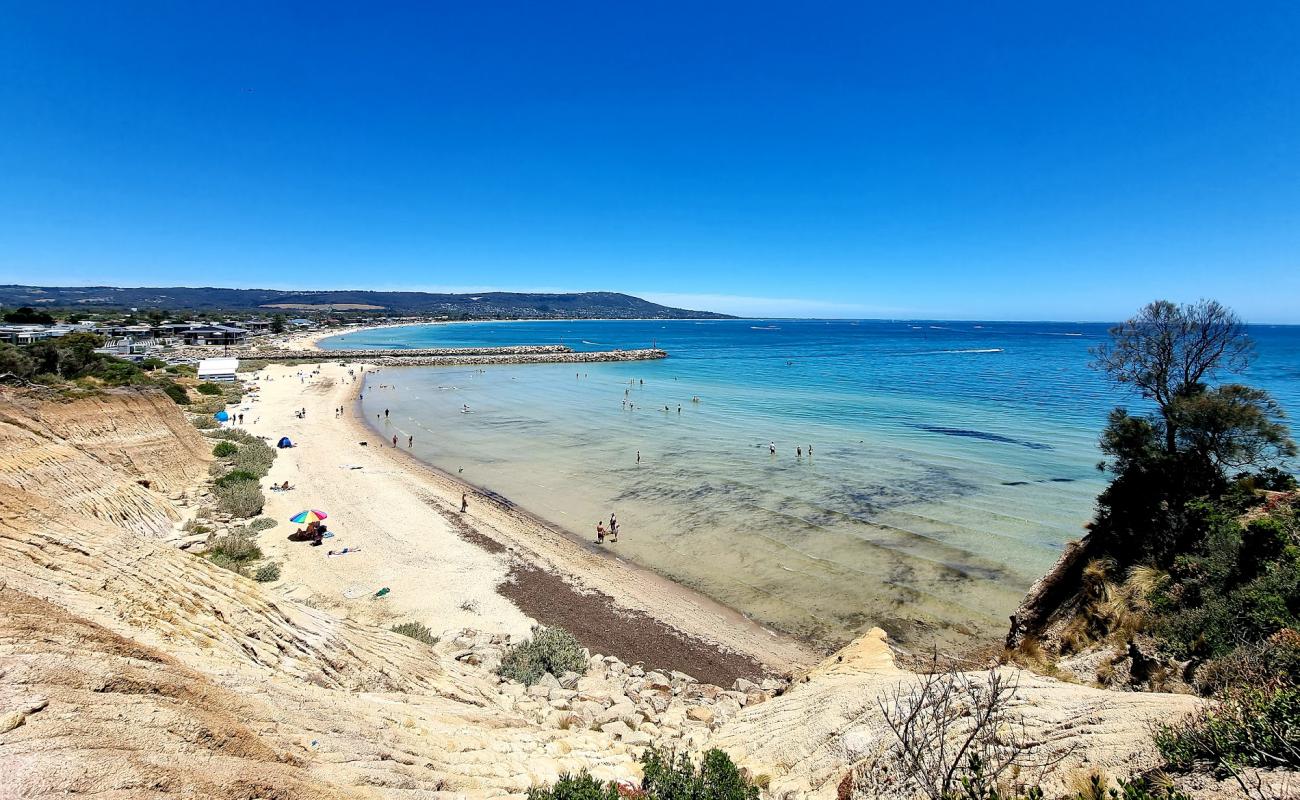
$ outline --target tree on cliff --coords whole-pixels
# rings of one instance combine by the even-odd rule
[[[1135,317],[1110,329],[1111,341],[1093,349],[1094,366],[1120,385],[1131,387],[1156,406],[1154,413],[1134,415],[1122,406],[1112,411],[1101,438],[1101,448],[1110,460],[1100,465],[1115,474],[1112,482],[1099,498],[1099,514],[1094,530],[1108,552],[1125,564],[1144,559],[1163,566],[1202,534],[1197,499],[1218,498],[1228,487],[1228,470],[1260,470],[1296,453],[1280,408],[1266,391],[1231,382],[1211,387],[1208,382],[1223,374],[1240,374],[1250,365],[1254,347],[1241,320],[1231,311],[1213,300],[1180,306],[1162,299],[1145,306]]]

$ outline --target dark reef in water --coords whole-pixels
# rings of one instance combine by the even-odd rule
[[[1009,444],[1014,444],[1037,450],[1049,450],[1053,449],[1050,445],[1012,438],[998,434],[970,429],[958,428],[921,424],[914,424],[912,427],[929,432],[958,437],[973,438],[988,441]]]

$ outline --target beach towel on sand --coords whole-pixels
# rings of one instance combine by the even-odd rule
[[[349,548],[344,548],[340,551],[329,551],[327,554],[328,559],[348,555],[360,551],[361,547],[351,547]]]

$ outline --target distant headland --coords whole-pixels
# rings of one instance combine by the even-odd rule
[[[731,319],[727,314],[668,307],[626,294],[610,292],[546,293],[491,292],[463,294],[405,291],[236,289],[215,287],[122,287],[102,286],[44,287],[21,285],[0,285],[0,307],[30,307],[39,309],[116,310],[176,310],[274,313],[343,312],[349,316],[425,315],[451,319]]]

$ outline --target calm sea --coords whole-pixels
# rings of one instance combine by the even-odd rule
[[[579,350],[662,346],[671,356],[663,361],[609,364],[387,369],[369,382],[363,402],[367,417],[388,435],[414,435],[417,456],[498,493],[588,540],[597,521],[617,512],[624,535],[609,549],[722,601],[772,627],[831,647],[877,624],[908,642],[999,636],[1025,588],[1050,565],[1066,541],[1081,536],[1102,484],[1096,438],[1109,409],[1118,403],[1141,408],[1141,401],[1114,389],[1088,367],[1088,348],[1106,336],[1104,324],[741,320],[469,323],[374,330],[327,340],[325,347],[413,347],[563,343]],[[1300,327],[1253,327],[1260,356],[1243,380],[1272,391],[1286,409],[1300,410]],[[389,408],[387,424],[374,418]]]

